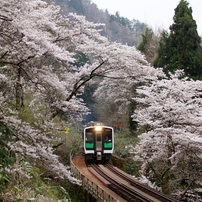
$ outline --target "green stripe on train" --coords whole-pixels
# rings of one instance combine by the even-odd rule
[[[87,149],[93,149],[94,147],[94,143],[87,143],[85,144],[86,148]]]
[[[104,143],[104,148],[107,149],[112,149],[112,143]]]

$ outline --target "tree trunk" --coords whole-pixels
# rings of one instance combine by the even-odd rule
[[[17,73],[16,89],[16,107],[15,105],[16,109],[16,110],[20,110],[20,109],[22,105],[21,101],[22,99],[21,100],[22,96],[21,79],[21,68],[18,68]]]

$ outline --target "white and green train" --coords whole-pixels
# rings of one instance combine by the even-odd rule
[[[112,158],[112,154],[114,149],[114,129],[111,127],[103,125],[105,124],[94,122],[90,122],[84,129],[84,149],[85,157],[86,161],[100,161],[104,162],[108,161]]]

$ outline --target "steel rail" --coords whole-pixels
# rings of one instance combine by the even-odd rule
[[[125,180],[126,180],[133,186],[137,188],[142,191],[143,191],[157,199],[164,202],[175,202],[177,201],[170,197],[169,197],[166,195],[153,189],[150,187],[141,183],[137,180],[133,179],[132,176],[129,175],[116,167],[115,167],[111,164],[106,164],[105,166],[114,173],[118,176]]]
[[[134,190],[122,183],[120,183],[115,180],[107,175],[107,173],[103,172],[99,167],[99,166],[95,164],[91,164],[90,166],[100,175],[104,178],[112,184],[109,184],[108,187],[109,188],[113,191],[120,195],[123,198],[130,202],[152,202],[154,201],[150,199],[143,195],[137,191]]]

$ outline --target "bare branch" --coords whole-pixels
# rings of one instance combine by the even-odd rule
[[[79,79],[74,85],[72,91],[68,97],[67,97],[66,101],[72,100],[70,99],[77,93],[79,89],[83,86],[89,81],[96,76],[97,76],[99,75],[94,72],[101,67],[106,61],[102,61],[96,68],[92,70],[89,76],[86,76]],[[60,109],[58,109],[55,111],[56,112],[52,114],[51,119],[55,118],[61,111],[62,113],[62,110]]]
[[[12,19],[11,19],[6,16],[0,14],[0,19],[6,21],[12,21]]]

